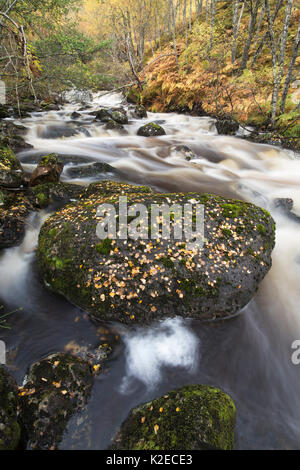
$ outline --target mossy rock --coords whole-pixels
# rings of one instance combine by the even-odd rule
[[[57,154],[52,153],[41,158],[36,168],[32,174],[30,178],[30,183],[29,181],[30,186],[36,186],[45,183],[59,183],[60,176],[63,170],[64,165],[59,159]]]
[[[137,134],[144,137],[159,136],[166,135],[166,133],[164,129],[158,124],[154,122],[151,122],[139,128]]]
[[[21,164],[10,147],[0,147],[0,186],[7,188],[17,188],[21,186],[24,182],[24,176]]]
[[[105,125],[104,124],[104,129],[107,130],[111,130],[124,131],[124,126],[121,124],[117,122],[112,119],[109,119]]]
[[[16,382],[2,366],[0,366],[0,450],[14,450],[18,445],[20,438],[20,428],[17,417],[18,397],[18,388]]]
[[[134,118],[140,119],[147,118],[147,113],[146,108],[142,105],[136,105],[132,114]]]
[[[19,245],[22,241],[25,233],[26,220],[29,215],[30,211],[34,210],[31,199],[25,191],[21,191],[13,192],[8,190],[2,189],[1,193],[2,195],[2,203],[0,206],[0,249],[8,248]]]
[[[170,392],[163,397],[151,401],[132,410],[114,440],[111,449],[116,450],[198,450],[215,449],[232,450],[234,446],[234,432],[236,417],[235,405],[230,397],[222,391],[213,387],[202,385],[190,385]]]
[[[128,124],[128,118],[125,109],[121,108],[112,108],[108,109],[104,108],[102,108],[95,114],[95,119],[103,122],[108,123],[112,120],[121,125]]]
[[[29,373],[27,383],[19,391],[19,397],[21,408],[21,419],[32,449],[52,450],[58,448],[66,426],[69,419],[85,405],[92,388],[93,382],[93,375],[90,364],[70,354],[54,354],[33,365]]]
[[[37,185],[32,188],[32,195],[33,203],[36,207],[40,208],[44,208],[58,201],[68,203],[72,199],[78,199],[84,191],[84,188],[80,185],[68,183],[46,183]]]
[[[68,205],[46,220],[40,232],[37,255],[39,268],[47,286],[90,313],[91,317],[103,321],[112,320],[129,324],[138,323],[144,324],[156,320],[178,315],[183,317],[204,320],[229,317],[241,310],[251,299],[271,266],[271,254],[275,241],[275,223],[268,212],[252,204],[207,194],[187,193],[155,194],[148,188],[113,182],[104,182],[90,186],[76,204]],[[151,220],[152,204],[178,204],[182,207],[194,201],[204,205],[205,211],[204,223],[205,241],[202,251],[193,251],[187,247],[185,238],[181,240],[174,239],[173,229],[177,219],[171,216],[171,234],[169,239],[158,237],[143,239],[99,239],[95,231],[99,220],[96,215],[98,206],[104,203],[112,205],[118,213],[120,195],[127,195],[128,206],[141,203],[148,208],[148,236],[156,223]],[[132,218],[128,217],[127,224],[131,224]],[[118,214],[116,222],[118,231]]]

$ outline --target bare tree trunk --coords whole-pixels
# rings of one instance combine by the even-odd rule
[[[192,29],[192,0],[190,0],[189,13],[189,30],[191,33]]]
[[[178,56],[177,54],[176,35],[176,25],[175,12],[174,7],[173,0],[169,0],[169,7],[172,24],[173,34],[173,45],[175,58],[176,62],[177,70],[179,70]]]
[[[249,1],[251,1],[250,20],[248,37],[246,41],[243,53],[242,61],[241,66],[241,70],[243,70],[247,67],[247,63],[249,55],[249,52],[251,44],[255,31],[255,27],[257,19],[258,10],[261,2],[261,0],[254,0],[254,6],[252,0]]]
[[[285,58],[288,33],[291,17],[291,12],[294,0],[287,0],[287,3],[285,13],[284,23],[280,41],[280,48],[278,60],[278,64],[276,74],[272,96],[272,115],[271,119],[273,124],[275,123],[279,94],[280,87],[283,76],[284,70],[284,62]]]
[[[281,113],[285,113],[285,108],[289,87],[292,80],[295,62],[298,55],[298,51],[300,44],[300,24],[299,22],[297,32],[293,48],[292,55],[289,66],[286,78],[282,95],[281,107],[280,108]]]
[[[269,36],[269,32],[265,33],[259,44],[257,49],[255,53],[252,61],[251,66],[252,67],[254,66],[259,55],[265,43],[268,36]],[[272,22],[273,24],[278,14],[283,2],[283,0],[278,0],[275,10],[271,18]]]
[[[210,31],[210,35],[209,48],[209,52],[212,50],[213,46],[214,33],[215,19],[216,1],[217,0],[211,0],[211,14]]]

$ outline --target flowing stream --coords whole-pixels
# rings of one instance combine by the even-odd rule
[[[174,114],[149,114],[146,119],[131,119],[124,132],[107,130],[88,113],[102,106],[124,106],[121,94],[98,94],[78,119],[72,119],[71,114],[80,108],[80,104],[67,104],[59,111],[36,113],[20,122],[28,128],[26,140],[35,148],[18,155],[26,170],[32,171],[40,156],[54,151],[63,157],[65,164],[62,180],[86,185],[94,179],[70,180],[67,169],[82,162],[106,162],[124,173],[124,181],[148,185],[159,191],[190,191],[209,192],[252,202],[269,210],[277,223],[276,238],[272,268],[262,283],[256,296],[236,318],[224,322],[202,323],[174,318],[146,328],[130,328],[118,325],[107,325],[119,333],[120,339],[107,363],[104,374],[97,376],[91,397],[85,409],[70,420],[60,447],[64,449],[105,449],[132,407],[164,394],[174,388],[191,383],[210,384],[221,388],[232,396],[237,408],[236,447],[240,449],[296,449],[300,447],[300,366],[292,363],[292,342],[300,337],[300,244],[300,220],[290,218],[273,205],[274,198],[292,198],[294,202],[293,212],[300,215],[300,155],[271,146],[255,144],[239,138],[217,135],[213,119]],[[30,215],[25,238],[21,246],[4,251],[0,260],[0,298],[7,312],[20,307],[24,308],[8,318],[12,330],[0,330],[0,338],[6,341],[8,367],[20,385],[32,363],[52,353],[71,349],[73,344],[96,346],[105,332],[103,326],[90,321],[87,315],[61,297],[46,290],[39,276],[34,252],[40,227],[49,214],[42,212]],[[147,138],[137,136],[137,128],[154,119],[166,129],[166,136]],[[197,157],[187,161],[178,148],[183,145],[188,146]],[[75,135],[60,137],[72,134],[73,129],[80,131]]]

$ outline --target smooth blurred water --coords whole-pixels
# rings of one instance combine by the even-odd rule
[[[118,325],[106,325],[119,331],[120,340],[107,364],[105,373],[97,377],[91,397],[85,409],[71,420],[61,445],[61,449],[80,448],[104,449],[131,408],[141,403],[166,393],[171,389],[190,383],[205,383],[220,387],[232,396],[237,406],[237,424],[236,439],[238,448],[279,449],[300,448],[300,369],[291,362],[291,343],[300,337],[300,291],[298,287],[300,278],[300,225],[273,207],[273,198],[288,197],[294,199],[294,212],[300,214],[299,155],[270,146],[254,144],[236,137],[218,136],[213,119],[175,114],[148,114],[147,119],[137,120],[131,117],[124,136],[116,131],[106,131],[101,123],[95,122],[90,112],[102,106],[118,106],[123,103],[120,94],[97,94],[89,109],[82,111],[79,119],[73,120],[70,113],[81,108],[79,104],[68,104],[59,112],[35,113],[21,122],[28,127],[27,141],[35,148],[21,154],[20,158],[29,171],[33,169],[40,155],[56,152],[63,156],[67,164],[61,179],[68,182],[67,168],[80,162],[106,162],[123,171],[125,181],[149,185],[156,191],[202,191],[247,200],[270,210],[277,224],[276,239],[272,268],[261,285],[256,296],[238,317],[226,322],[204,323],[175,319],[148,327],[131,329]],[[27,370],[33,362],[51,353],[66,350],[72,340],[81,345],[97,345],[104,331],[83,312],[60,297],[46,290],[38,274],[34,251],[40,226],[47,214],[31,215],[23,245],[4,251],[0,260],[0,297],[7,311],[23,306],[23,310],[9,317],[10,330],[0,330],[0,338],[6,341],[8,348],[8,366],[21,385]],[[166,131],[167,136],[146,138],[135,135],[139,126],[154,120],[160,122]],[[80,129],[80,133],[71,137],[45,138],[50,132],[60,134],[65,129]],[[197,157],[188,162],[177,148],[186,144]],[[93,179],[74,180],[86,186]]]

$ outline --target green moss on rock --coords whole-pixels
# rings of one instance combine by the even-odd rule
[[[112,320],[127,323],[147,323],[151,321],[177,315],[184,317],[203,319],[223,318],[233,315],[248,303],[256,291],[260,282],[271,267],[271,252],[274,246],[274,220],[256,205],[206,194],[190,193],[171,193],[167,194],[153,193],[147,188],[112,182],[103,182],[89,187],[77,203],[66,206],[47,220],[41,229],[37,254],[39,267],[47,286],[63,295],[73,303],[88,311],[93,318],[103,321]],[[142,203],[148,208],[148,227],[150,234],[156,223],[150,220],[152,204],[186,204],[192,199],[200,200],[205,206],[205,241],[202,251],[189,250],[185,240],[175,240],[173,230],[176,221],[175,217],[171,217],[171,232],[170,239],[155,238],[146,240],[98,239],[96,232],[98,222],[97,209],[101,203],[113,204],[118,215],[119,195],[127,195],[128,205]],[[232,207],[239,207],[238,218],[224,217],[224,207],[232,213]],[[263,234],[256,229],[259,224],[266,228]],[[243,229],[242,233],[237,231],[238,226]],[[116,216],[116,231],[119,222]]]
[[[17,384],[4,368],[0,366],[0,450],[14,450],[18,445],[20,438],[20,428],[17,417],[18,395],[17,396],[18,391]]]
[[[111,448],[118,450],[200,450],[212,447],[218,449],[230,450],[234,448],[234,431],[236,416],[235,405],[229,396],[217,388],[201,385],[191,385],[170,392],[164,396],[136,408],[131,411],[114,440]]]
[[[21,408],[21,418],[29,439],[30,444],[32,449],[52,450],[57,448],[61,439],[69,418],[84,406],[91,391],[93,383],[93,377],[91,366],[86,362],[81,359],[70,354],[54,354],[34,364],[30,370],[26,384],[19,392]]]

